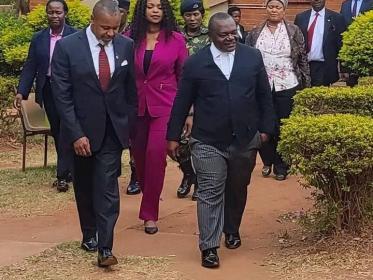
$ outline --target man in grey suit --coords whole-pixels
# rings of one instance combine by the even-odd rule
[[[199,246],[202,258],[202,266],[212,268],[220,266],[217,251],[220,245],[221,234],[224,230],[226,247],[233,249],[237,248],[241,244],[239,229],[243,213],[246,203],[247,189],[254,166],[257,151],[260,146],[261,141],[267,141],[269,136],[274,130],[274,113],[270,87],[261,54],[255,49],[236,42],[237,30],[236,25],[232,17],[225,13],[217,13],[211,17],[209,24],[209,35],[212,42],[187,60],[185,64],[177,95],[173,107],[167,133],[168,147],[168,154],[173,158],[177,158],[180,136],[189,110],[193,105],[194,111],[194,124],[192,130],[190,143],[193,163],[199,184],[197,206],[199,232]]]
[[[137,96],[133,70],[133,44],[132,40],[117,34],[121,21],[121,17],[117,2],[112,0],[100,0],[95,5],[90,26],[83,30],[58,41],[54,53],[52,61],[52,87],[57,109],[61,117],[61,134],[73,148],[75,152],[73,168],[73,179],[75,195],[83,238],[81,246],[86,251],[98,251],[98,265],[104,267],[116,264],[117,260],[112,253],[114,228],[119,214],[119,201],[118,178],[120,174],[122,150],[128,147],[128,142],[131,124],[136,114],[137,102]]]

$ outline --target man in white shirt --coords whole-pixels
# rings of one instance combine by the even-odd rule
[[[194,124],[192,130],[190,144],[193,165],[195,169],[199,186],[198,191],[197,207],[199,231],[199,247],[201,251],[202,266],[212,268],[220,266],[217,251],[223,231],[225,235],[225,246],[230,249],[237,249],[241,244],[239,230],[247,196],[247,187],[250,181],[251,173],[255,165],[256,154],[261,142],[268,140],[269,134],[273,134],[275,125],[271,91],[261,54],[258,50],[236,42],[237,31],[235,23],[231,16],[225,13],[216,13],[211,18],[209,24],[209,35],[212,43],[190,57],[185,64],[177,95],[173,107],[167,133],[168,147],[168,153],[173,159],[178,156],[178,143],[189,110],[193,105],[194,111]]]
[[[342,38],[341,34],[346,30],[346,25],[342,16],[335,12],[325,8],[325,0],[311,0],[311,4],[312,8],[297,15],[294,23],[299,26],[304,36],[306,47],[308,54],[308,59],[310,64],[311,84],[313,86],[328,86],[339,80],[338,61],[337,59],[339,51],[342,45]]]
[[[118,263],[112,252],[114,228],[119,215],[119,201],[118,178],[120,174],[122,150],[128,147],[128,143],[131,121],[136,117],[137,96],[133,70],[133,41],[117,34],[121,20],[121,15],[116,1],[108,0],[100,0],[95,5],[90,26],[83,30],[58,41],[56,45],[52,61],[52,72],[51,85],[57,109],[61,117],[61,134],[75,151],[73,167],[73,179],[75,195],[83,238],[81,248],[87,251],[98,251],[98,265],[103,268]]]

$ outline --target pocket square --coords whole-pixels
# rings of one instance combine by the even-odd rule
[[[126,60],[124,60],[121,64],[121,66],[125,66],[128,65],[128,61]]]

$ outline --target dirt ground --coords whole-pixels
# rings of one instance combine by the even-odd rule
[[[138,211],[140,203],[141,195],[129,196],[124,194],[124,190],[129,178],[120,177],[121,197],[121,212],[116,228],[114,254],[121,258],[129,256],[152,257],[165,257],[171,260],[169,266],[171,270],[181,277],[176,279],[209,279],[250,280],[285,279],[280,271],[273,269],[274,264],[268,259],[275,255],[284,257],[282,249],[287,240],[299,234],[299,228],[295,223],[284,222],[278,217],[291,214],[295,215],[310,208],[313,202],[308,199],[311,192],[300,187],[296,177],[290,176],[286,181],[278,182],[273,177],[263,178],[260,173],[261,165],[259,159],[252,176],[252,182],[249,188],[248,201],[241,228],[242,246],[235,250],[227,250],[223,244],[219,252],[222,267],[213,271],[201,267],[198,246],[198,229],[196,221],[196,203],[188,199],[176,199],[176,189],[182,176],[175,163],[168,163],[165,185],[160,204],[159,232],[153,236],[147,235],[143,232],[142,222],[138,218]],[[22,262],[25,257],[35,255],[47,249],[63,242],[74,240],[79,241],[81,237],[76,208],[73,201],[68,201],[64,210],[53,213],[28,217],[10,217],[6,215],[0,215],[0,267]],[[97,274],[97,279],[101,279],[101,275]],[[91,256],[93,262],[96,256]],[[322,277],[314,279],[327,279]],[[56,266],[60,265],[57,260]]]

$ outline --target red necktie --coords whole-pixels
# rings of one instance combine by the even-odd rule
[[[316,12],[315,17],[308,30],[307,37],[308,44],[307,47],[307,52],[310,52],[312,46],[313,34],[314,36],[314,31],[319,13],[317,13]]]
[[[357,0],[354,0],[354,2],[352,10],[352,17],[356,17],[357,15]]]
[[[102,89],[105,93],[107,91],[111,77],[110,74],[110,67],[107,55],[105,51],[105,46],[101,44],[99,44],[100,48],[99,57],[99,81]]]

